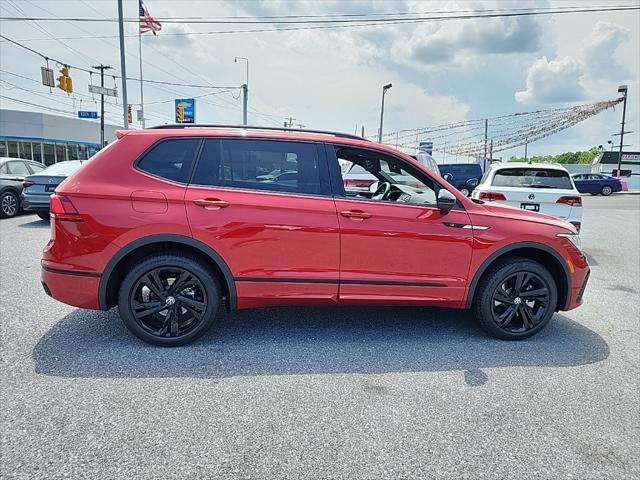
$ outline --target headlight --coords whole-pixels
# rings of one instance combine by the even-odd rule
[[[564,233],[560,233],[556,235],[559,237],[567,238],[578,250],[582,251],[582,248],[580,236],[578,234]]]

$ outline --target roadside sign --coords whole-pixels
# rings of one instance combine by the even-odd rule
[[[176,123],[195,123],[195,99],[175,99],[175,117]]]
[[[88,89],[90,93],[99,94],[101,95],[117,97],[117,89],[113,88],[109,88],[91,85],[90,86],[89,84]]]
[[[140,109],[139,109],[135,112],[137,112],[137,120],[138,122],[142,122],[143,118],[143,111]]]
[[[95,119],[99,118],[98,115],[97,111],[78,111],[78,117],[82,119]]]
[[[53,69],[52,69],[45,67],[41,67],[41,71],[42,83],[43,85],[51,87],[55,87],[55,82]]]
[[[420,141],[418,149],[419,151],[424,152],[430,155],[432,155],[433,151],[433,142],[431,141]]]

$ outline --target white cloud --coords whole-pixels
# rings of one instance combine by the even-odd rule
[[[618,48],[629,40],[629,30],[615,23],[598,21],[589,36],[585,38],[582,48],[572,56],[549,60],[544,56],[536,60],[528,70],[526,81],[526,89],[515,93],[515,100],[524,103],[562,103],[585,99],[601,99],[602,91],[613,91],[614,81],[619,81],[629,75],[629,71],[616,60],[615,53]]]
[[[560,60],[548,60],[545,55],[534,63],[529,70],[526,82],[526,90],[516,92],[515,97],[517,101],[524,103],[538,102],[543,103],[551,103],[575,101],[584,98],[585,93],[580,81],[583,71],[583,66],[577,59],[566,57]]]

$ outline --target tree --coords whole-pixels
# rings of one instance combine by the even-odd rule
[[[526,161],[533,163],[548,163],[571,164],[591,164],[594,158],[600,154],[600,149],[597,147],[593,147],[588,150],[575,152],[566,152],[556,155],[534,156],[528,157]],[[523,162],[525,161],[524,157],[520,157],[512,156],[509,161],[512,162]]]

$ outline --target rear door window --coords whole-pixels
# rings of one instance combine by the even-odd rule
[[[573,185],[567,172],[561,170],[549,169],[506,168],[496,171],[491,185],[499,187],[543,188],[554,189],[573,189]]]
[[[309,143],[261,140],[223,139],[207,139],[205,143],[191,184],[217,186],[308,194],[321,194],[328,191],[327,174],[323,172],[317,144]]]
[[[198,138],[177,138],[173,139],[164,140],[154,145],[151,150],[147,151],[137,163],[137,168],[143,171],[162,178],[182,183],[187,183],[195,155],[202,139]]]

